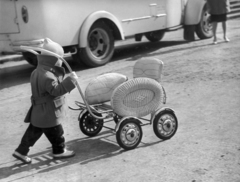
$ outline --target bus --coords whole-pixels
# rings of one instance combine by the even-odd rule
[[[113,55],[116,41],[123,41],[133,37],[137,41],[141,41],[144,35],[150,42],[156,42],[161,40],[166,32],[176,30],[183,28],[183,36],[185,40],[193,40],[195,32],[200,39],[204,39],[212,37],[211,25],[209,21],[209,16],[206,4],[206,0],[71,0],[67,1],[61,0],[0,0],[0,51],[10,51],[21,52],[26,60],[32,65],[37,66],[37,61],[36,56],[29,52],[25,52],[19,49],[19,45],[36,46],[42,47],[44,38],[48,38],[60,44],[64,49],[66,56],[70,54],[75,61],[82,62],[90,67],[95,67],[104,65],[110,61]]]

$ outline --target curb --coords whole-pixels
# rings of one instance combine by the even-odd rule
[[[0,54],[0,64],[2,64],[6,62],[13,61],[21,61],[25,60],[23,56],[20,54],[14,54],[4,55]]]

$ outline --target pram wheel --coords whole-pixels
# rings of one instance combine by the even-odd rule
[[[142,130],[138,120],[134,118],[128,118],[121,123],[119,128],[116,134],[116,138],[119,145],[121,147],[126,150],[130,150],[136,148],[141,141],[142,137]]]
[[[87,110],[87,112],[83,114],[81,118],[79,120],[79,126],[81,131],[86,135],[92,137],[98,134],[101,130],[103,126],[103,121],[102,119],[98,119],[94,118]],[[94,115],[101,116],[101,114],[95,113],[93,114],[96,114]]]
[[[158,138],[165,140],[170,139],[176,133],[178,126],[178,122],[174,112],[171,110],[164,110],[157,114],[153,122],[153,128],[154,132]]]

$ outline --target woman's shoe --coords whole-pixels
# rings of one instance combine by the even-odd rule
[[[217,41],[213,41],[214,46],[215,45],[219,43]]]
[[[225,42],[229,42],[230,40],[226,37],[224,38]]]
[[[11,155],[17,159],[21,160],[23,163],[28,164],[32,162],[32,159],[30,157],[23,155],[16,151]]]
[[[56,159],[60,159],[69,158],[75,156],[75,152],[73,151],[69,151],[71,150],[64,149],[64,152],[60,154],[53,154],[53,158]]]

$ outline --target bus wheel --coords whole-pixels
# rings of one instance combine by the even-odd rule
[[[205,5],[202,11],[201,19],[200,22],[196,27],[196,32],[197,36],[201,39],[205,39],[210,38],[213,36],[212,30],[212,26],[210,22],[210,15],[207,10],[207,5]]]
[[[88,44],[86,48],[82,48],[79,53],[82,61],[88,66],[93,67],[101,66],[109,62],[114,52],[114,39],[110,29],[104,22],[100,21],[99,21],[95,23],[94,23],[90,29],[87,39],[88,39]]]
[[[32,53],[28,52],[22,52],[22,54],[24,58],[27,62],[35,67],[36,67],[38,63],[37,58],[37,56]]]
[[[165,33],[165,32],[161,30],[159,30],[157,31],[149,32],[145,34],[145,37],[151,42],[156,42],[160,41],[163,37]]]

